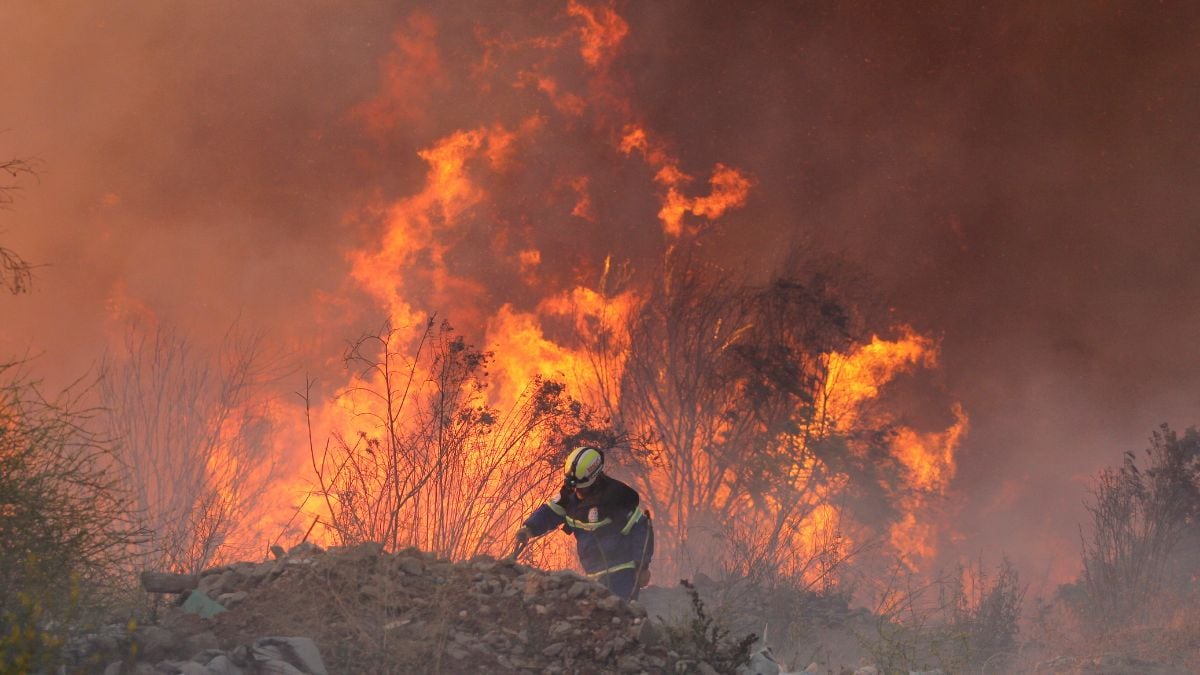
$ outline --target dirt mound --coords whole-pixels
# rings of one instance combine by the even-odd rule
[[[275,560],[257,563],[240,562],[208,570],[199,576],[197,588],[182,595],[156,626],[145,626],[115,646],[120,664],[86,645],[76,650],[79,660],[108,666],[110,672],[210,673],[304,672],[355,673],[568,673],[715,672],[698,659],[666,650],[660,632],[636,603],[626,603],[598,584],[571,572],[547,572],[487,557],[453,564],[414,549],[388,554],[373,544],[326,550],[304,544]],[[311,639],[318,649],[321,663],[289,661],[287,654],[305,649],[299,642],[280,652],[280,636]],[[264,652],[263,638],[272,638],[275,651]],[[272,671],[282,659],[294,670]]]

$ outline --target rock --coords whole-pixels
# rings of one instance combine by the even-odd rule
[[[219,596],[217,600],[220,604],[227,608],[232,608],[248,597],[248,593],[245,591],[236,591],[238,592],[226,593]]]
[[[226,569],[218,574],[206,574],[201,578],[197,589],[210,597],[216,597],[222,594],[232,591],[233,587],[238,583],[240,576],[231,569]]]
[[[617,668],[624,673],[638,673],[642,671],[643,667],[641,662],[636,656],[630,655],[624,655],[618,659]]]
[[[622,605],[623,600],[619,597],[610,593],[604,597],[598,600],[596,604],[598,608],[607,611],[614,611]]]
[[[215,601],[202,591],[198,590],[194,590],[189,595],[181,607],[183,611],[200,616],[203,618],[211,618],[220,613],[227,611],[225,607]]]
[[[774,658],[772,653],[769,647],[765,647],[752,654],[751,658],[748,664],[741,667],[737,670],[738,675],[778,675],[782,672],[782,668]]]
[[[452,643],[447,643],[444,648],[444,651],[447,655],[456,660],[465,660],[470,656],[469,652],[456,644]]]
[[[161,627],[152,625],[138,627],[134,634],[134,641],[138,648],[136,653],[140,659],[156,661],[170,655],[180,644],[180,640],[170,631]]]
[[[696,664],[696,672],[700,675],[720,675],[713,666],[703,661],[701,661]]]
[[[645,647],[654,647],[659,645],[662,640],[661,630],[657,627],[653,621],[647,620],[643,620],[639,625],[636,635],[636,639]]]
[[[251,659],[259,664],[261,672],[274,672],[289,673],[287,669],[274,671],[269,668],[280,668],[274,662],[285,664],[306,675],[328,675],[317,647],[311,639],[298,637],[270,637],[256,640],[250,650]]]
[[[211,675],[244,675],[245,671],[233,662],[228,655],[221,654],[204,664]]]
[[[324,549],[314,543],[305,541],[294,546],[286,552],[288,557],[295,557],[310,556],[314,554],[324,553]]]
[[[196,588],[200,581],[199,576],[194,574],[179,574],[151,571],[143,571],[140,576],[140,582],[143,589],[151,593],[184,593]]]
[[[869,665],[858,668],[854,671],[854,675],[878,675],[878,669],[874,666]]]
[[[576,599],[581,598],[588,594],[596,586],[593,582],[587,581],[578,581],[572,584],[567,593],[570,598]]]
[[[169,673],[173,675],[213,675],[207,666],[191,661],[164,661],[157,664],[156,670],[161,673]]]
[[[419,560],[412,557],[402,557],[397,560],[398,567],[405,573],[411,576],[421,576],[424,572],[424,564]]]
[[[275,544],[270,546],[270,551],[275,559],[279,559],[283,558],[286,554],[284,549],[280,545]]]
[[[549,645],[541,651],[542,654],[549,657],[556,657],[561,654],[566,645],[560,641]]]

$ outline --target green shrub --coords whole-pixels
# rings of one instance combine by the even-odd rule
[[[118,587],[134,534],[128,527],[128,502],[115,475],[111,447],[88,430],[89,411],[79,404],[87,389],[70,389],[53,402],[43,397],[35,383],[26,379],[19,363],[0,364],[0,543],[0,672],[24,672],[41,668],[62,639],[74,627],[93,618],[110,592]]]

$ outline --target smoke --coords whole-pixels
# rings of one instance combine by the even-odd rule
[[[334,3],[11,3],[0,8],[0,24],[15,27],[0,47],[0,155],[40,157],[45,171],[0,218],[2,243],[41,264],[33,295],[0,297],[0,354],[45,352],[40,365],[50,378],[68,378],[95,362],[116,317],[145,311],[213,341],[238,317],[260,329],[304,368],[322,370],[339,355],[338,342],[381,320],[377,306],[350,278],[350,254],[377,245],[390,204],[419,192],[430,166],[418,153],[459,129],[513,134],[511,153],[473,178],[495,195],[484,215],[454,232],[443,264],[473,285],[447,290],[467,331],[505,302],[527,310],[550,289],[597,277],[607,256],[649,269],[663,241],[650,163],[613,149],[625,122],[643,123],[694,180],[687,190],[700,196],[715,163],[735,167],[754,180],[748,200],[705,245],[725,266],[762,278],[798,247],[814,258],[842,257],[869,273],[894,318],[942,341],[938,386],[964,405],[972,425],[961,454],[955,508],[963,555],[1010,553],[1034,582],[1062,580],[1076,571],[1075,528],[1088,475],[1143,442],[1157,423],[1195,424],[1200,386],[1200,279],[1195,110],[1200,102],[1200,8],[1186,4],[1010,3],[986,9],[941,5],[667,2],[618,5],[628,30],[616,51],[597,43],[594,63],[552,55],[539,40],[581,41],[582,18],[558,3],[426,4]],[[420,297],[435,291],[433,281],[407,289]]]
[[[914,7],[885,3],[727,8],[680,3],[630,6],[633,35],[628,56],[651,126],[672,130],[685,157],[718,157],[755,175],[759,183],[747,208],[735,215],[728,242],[749,266],[769,269],[773,253],[796,241],[818,254],[846,255],[875,275],[895,314],[942,338],[941,378],[971,414],[972,428],[961,455],[959,479],[962,553],[1012,554],[1035,585],[1077,572],[1076,531],[1087,479],[1099,465],[1115,463],[1121,450],[1144,448],[1151,429],[1164,420],[1182,428],[1198,421],[1200,278],[1193,267],[1199,253],[1195,110],[1200,98],[1200,65],[1193,56],[1200,29],[1196,8],[1180,4],[1007,3],[984,9],[949,2]]]

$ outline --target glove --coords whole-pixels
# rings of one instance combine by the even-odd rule
[[[645,588],[650,582],[651,578],[651,573],[649,567],[643,567],[638,570],[637,577],[637,588]]]
[[[527,527],[523,526],[515,533],[515,540],[518,545],[523,546],[527,544],[532,537],[532,531]]]

